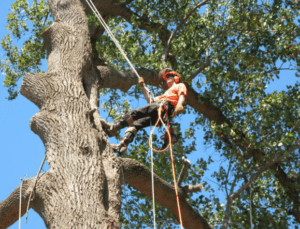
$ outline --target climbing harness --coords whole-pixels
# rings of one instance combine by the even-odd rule
[[[169,127],[168,109],[167,107],[163,102],[162,104],[161,102],[160,107],[158,110],[158,119],[155,125],[150,134],[149,143],[149,145],[152,151],[156,152],[161,153],[165,151],[170,148],[170,156],[172,164],[173,182],[174,182],[175,192],[177,204],[179,219],[179,223],[180,221],[181,228],[183,228],[182,218],[180,204],[178,192],[178,188],[176,180],[175,166],[173,156],[172,142],[172,138]],[[168,146],[165,149],[161,150],[157,150],[152,147],[152,139],[153,133],[155,129],[159,124],[160,121],[163,126],[168,134],[169,142]],[[167,127],[165,124],[162,118],[161,111],[162,113],[162,109],[163,105],[165,110],[165,115],[167,119]]]
[[[97,17],[100,22],[115,44],[121,53],[127,61],[134,72],[138,78],[140,78],[139,74],[131,63],[121,46],[114,36],[111,31],[91,0],[86,0],[86,1],[91,9]],[[155,210],[154,189],[154,182],[153,161],[153,151],[157,152],[157,150],[153,149],[152,144],[152,135],[154,130],[160,121],[161,121],[168,133],[169,139],[172,140],[171,135],[168,128],[165,125],[162,119],[161,118],[161,108],[159,111],[159,119],[151,132],[149,143],[151,150],[151,159],[152,187],[152,193],[153,205],[154,229],[155,229],[156,225],[155,220]],[[164,151],[161,152],[163,152],[169,148],[170,148],[170,155],[172,163],[173,176],[175,191],[178,209],[180,223],[182,229],[183,227],[181,213],[179,200],[177,183],[176,182],[175,166],[174,164],[172,146],[171,142],[170,140],[168,146]],[[153,94],[146,86],[145,88],[150,98],[150,102],[151,100],[151,96],[155,97],[154,96]],[[167,118],[168,126],[169,128],[169,122]],[[150,125],[152,125],[151,122],[150,120]]]

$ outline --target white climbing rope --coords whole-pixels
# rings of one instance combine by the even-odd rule
[[[20,195],[19,210],[19,229],[21,229],[21,211],[22,197],[22,188],[23,180],[24,179],[20,178],[22,181],[20,187]]]
[[[156,229],[156,217],[155,206],[155,202],[154,185],[154,170],[153,155],[152,138],[151,139],[150,143],[151,155],[151,175],[152,191],[152,199],[153,205],[152,203],[153,207],[153,215],[154,223],[153,221],[154,227],[154,229]],[[152,123],[151,118],[150,116],[150,127],[152,127]],[[151,95],[150,97],[150,105],[152,101],[151,99]]]
[[[33,193],[36,185],[37,183],[38,178],[40,173],[42,169],[47,156],[46,157],[46,153],[45,153],[42,163],[40,166],[39,170],[35,179],[33,187],[30,193],[27,206],[26,213],[26,222],[27,224],[28,216],[28,212],[31,199]]]

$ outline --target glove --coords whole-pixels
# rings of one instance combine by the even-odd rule
[[[183,112],[184,111],[184,107],[180,104],[180,106],[178,103],[175,109],[174,113],[179,114]]]
[[[143,77],[140,77],[138,80],[139,84],[143,87],[145,84]]]

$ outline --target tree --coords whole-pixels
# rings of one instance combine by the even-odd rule
[[[184,228],[209,228],[213,227],[248,228],[250,220],[258,228],[283,228],[288,227],[290,214],[293,221],[300,223],[298,163],[299,159],[300,101],[299,83],[289,86],[285,91],[268,93],[265,86],[280,76],[280,71],[293,70],[298,77],[299,63],[299,5],[297,1],[195,1],[99,1],[93,1],[104,19],[111,27],[135,66],[139,66],[138,73],[151,85],[154,92],[159,93],[167,86],[157,75],[159,68],[169,65],[182,74],[184,82],[188,85],[187,113],[194,113],[195,119],[185,133],[185,137],[193,139],[199,126],[205,131],[206,144],[212,144],[225,162],[213,175],[227,196],[227,204],[223,207],[217,197],[206,198],[202,195],[188,200],[189,186],[179,188]],[[44,0],[34,1],[31,8],[25,0],[17,0],[12,7],[13,11],[8,16],[8,27],[15,38],[21,38],[29,28],[22,18],[27,18],[33,22],[32,36],[24,42],[22,50],[12,45],[12,40],[8,34],[1,43],[7,54],[7,61],[1,63],[1,68],[6,74],[5,84],[12,100],[19,94],[16,88],[18,80],[24,75],[20,92],[39,107],[41,111],[31,119],[31,129],[40,136],[45,146],[50,170],[42,175],[36,187],[30,207],[40,214],[48,228],[94,227],[99,228],[120,228],[120,221],[126,224],[126,219],[120,217],[121,203],[121,186],[124,182],[151,198],[151,181],[145,147],[148,136],[146,132],[140,133],[126,157],[120,158],[114,154],[100,123],[99,102],[99,93],[110,97],[110,103],[103,104],[104,109],[108,109],[111,117],[118,118],[120,111],[112,105],[123,103],[122,111],[130,110],[128,100],[122,101],[121,91],[138,99],[141,93],[140,87],[131,87],[137,83],[137,78],[131,70],[126,70],[128,66],[98,22],[85,1],[73,0],[51,0],[48,5]],[[164,207],[158,206],[161,219],[177,221],[178,216],[173,185],[169,184],[171,172],[161,168],[156,170],[155,183],[155,200]],[[5,228],[18,219],[18,187],[8,198],[0,203],[0,228]],[[202,159],[189,172],[190,181],[193,185],[200,183],[201,177],[212,159],[206,161]],[[195,150],[195,139],[190,143],[182,139],[174,146],[179,158]],[[47,73],[39,71],[40,60],[45,56],[46,49],[48,68]],[[22,214],[24,214],[29,196],[29,191],[22,195]],[[32,190],[34,179],[30,179],[23,183],[24,190]],[[156,155],[157,162],[163,165],[169,160],[163,155]],[[147,221],[152,217],[147,213],[149,207],[147,198],[144,209]],[[175,129],[178,134],[181,128],[180,123]],[[133,190],[136,197],[141,198],[141,194]],[[160,228],[171,228],[163,223]],[[207,191],[210,185],[204,182]],[[156,148],[162,143],[157,140]]]

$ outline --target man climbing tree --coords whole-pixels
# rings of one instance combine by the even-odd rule
[[[117,145],[113,145],[114,151],[122,154],[126,151],[128,144],[133,141],[134,137],[141,128],[147,127],[157,122],[160,108],[162,110],[161,115],[164,116],[169,116],[165,118],[170,118],[174,116],[183,112],[183,104],[185,101],[185,97],[187,94],[187,90],[185,85],[181,83],[181,79],[180,74],[169,68],[165,68],[167,69],[162,69],[159,73],[159,77],[166,81],[169,88],[162,96],[158,96],[152,99],[149,94],[149,90],[146,90],[145,83],[143,77],[139,78],[139,83],[142,87],[143,93],[149,105],[134,110],[129,113],[122,116],[120,120],[112,124],[107,123],[103,118],[101,121],[103,126],[110,137],[116,135],[117,131],[125,127],[130,126],[125,132],[125,134],[121,142]]]

